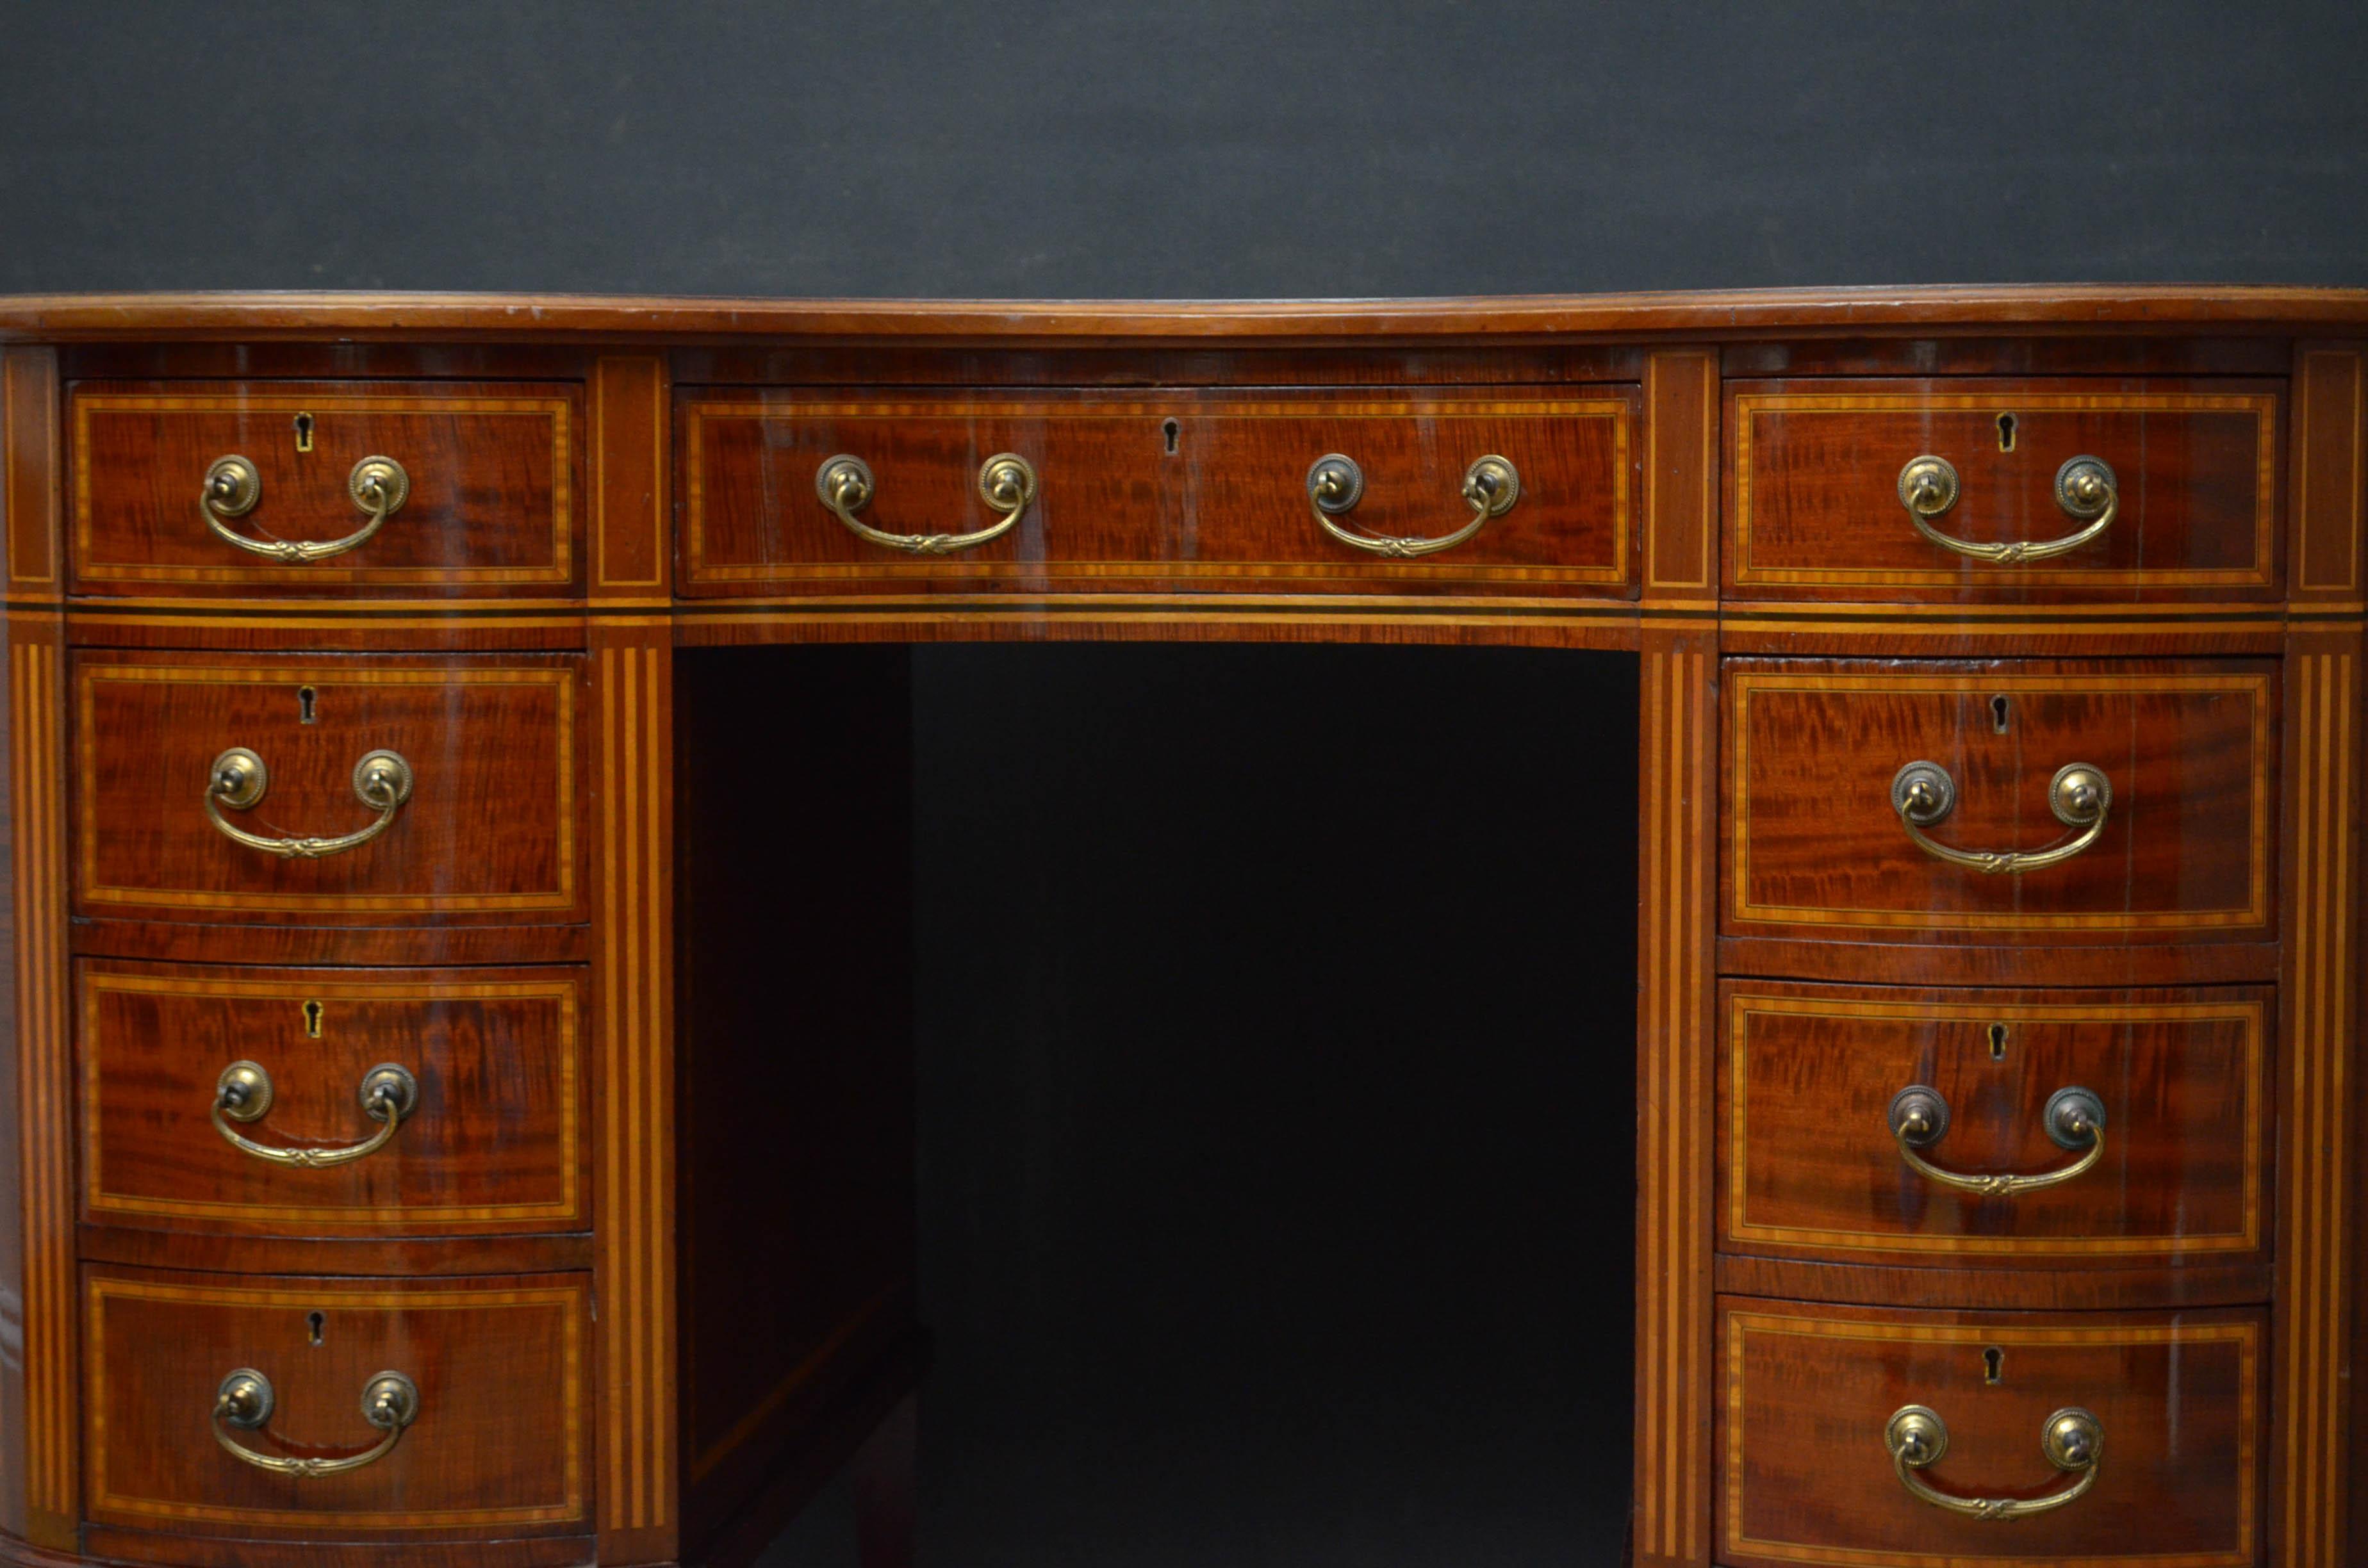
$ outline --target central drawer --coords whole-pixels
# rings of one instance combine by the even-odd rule
[[[1726,935],[1882,940],[2263,943],[2274,937],[2277,667],[2269,662],[1749,661],[1727,663],[1723,928]]]
[[[398,924],[437,920],[580,923],[587,912],[576,783],[583,777],[582,658],[175,654],[169,657],[92,651],[75,654],[71,673],[76,749],[74,839],[76,914],[211,921]]]
[[[379,1537],[437,1530],[528,1535],[589,1533],[589,1277],[553,1275],[443,1281],[339,1281],[161,1273],[92,1267],[85,1274],[88,1517],[98,1523],[228,1534]],[[372,1421],[365,1405],[389,1375],[408,1386]],[[316,1475],[289,1474],[286,1460],[364,1460]],[[222,1399],[238,1373],[256,1376],[225,1414]]]
[[[588,1231],[584,1068],[578,1041],[586,977],[580,969],[403,971],[224,969],[80,960],[76,973],[82,1081],[84,1217],[93,1222],[211,1233],[376,1236]]]
[[[685,594],[715,596],[925,580],[973,588],[1448,590],[1456,587],[1628,597],[1634,588],[1639,394],[1634,384],[1605,384],[1459,396],[1411,392],[915,393],[898,397],[712,388],[687,389],[677,399],[681,511],[679,582]]]

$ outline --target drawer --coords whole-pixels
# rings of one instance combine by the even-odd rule
[[[1720,1564],[1847,1564],[1853,1568],[1963,1568],[1972,1563],[2175,1568],[2239,1568],[2259,1560],[2263,1318],[2254,1311],[2163,1314],[1977,1314],[1816,1307],[1722,1297],[1718,1312],[1723,1383],[1718,1442]],[[2097,1463],[2061,1469],[2042,1447],[2058,1412],[2084,1412],[2093,1422]],[[1980,1518],[1909,1491],[1911,1480],[1951,1500],[2040,1500],[2086,1485],[2081,1494],[2050,1511]],[[1894,1416],[1914,1406],[1938,1421],[1922,1434],[1939,1454],[1918,1465],[1894,1460]]]
[[[1721,1244],[1731,1251],[1876,1263],[2049,1267],[2157,1265],[2190,1259],[2262,1263],[2269,1246],[2271,994],[2266,987],[2135,992],[1918,990],[1731,981],[1722,986]],[[1982,1178],[2005,1178],[2005,1189],[1979,1190]]]
[[[583,774],[578,713],[584,661],[575,656],[492,657],[144,655],[91,651],[74,655],[76,912],[83,915],[257,922],[399,924],[430,921],[579,922],[586,915],[576,781]],[[217,767],[234,749],[261,764],[223,775]],[[389,753],[408,767],[411,788],[404,795]],[[301,835],[317,840],[305,854],[286,852]]]
[[[1423,590],[1463,585],[1626,597],[1634,585],[1638,392],[1631,384],[1457,399],[1406,392],[1214,394],[1202,391],[1114,395],[977,393],[896,398],[695,388],[678,399],[682,509],[679,581],[685,593],[724,596],[791,582],[811,587],[925,579],[974,587],[1220,588]],[[981,475],[992,457],[1019,456],[1034,472],[1025,506],[991,504]],[[838,455],[859,459],[870,488],[841,515],[827,505],[818,477]],[[1467,474],[1491,456],[1510,474],[1486,518],[1467,497]],[[1311,471],[1334,454],[1349,460],[1351,479],[1325,512],[1311,498]],[[1404,554],[1383,553],[1388,538],[1425,540]],[[846,518],[905,544],[859,535]]]
[[[2279,481],[2283,461],[2283,381],[2217,380],[2100,381],[2073,380],[1737,381],[1728,391],[1727,587],[1740,597],[1952,601],[2018,598],[2276,598],[2280,588]],[[2059,494],[2059,473],[2082,457],[2100,462],[2112,480],[2108,496]],[[1921,516],[1930,538],[1904,501],[1903,470],[1924,458],[1940,460]]]
[[[580,577],[576,497],[583,493],[582,390],[564,383],[229,381],[80,382],[70,388],[74,585],[78,593],[113,595],[226,592],[265,585],[330,596],[387,590],[552,595]],[[402,481],[379,494],[400,504],[381,508],[352,483],[365,459],[390,460]],[[273,545],[307,546],[301,560],[268,552]]]
[[[1877,937],[1899,942],[1923,932],[1967,941],[2009,942],[2043,935],[2056,942],[2263,942],[2275,936],[2271,888],[2275,837],[2277,668],[2269,662],[1816,661],[1729,661],[1723,922],[1728,935]],[[2083,807],[2080,770],[2105,782]]]
[[[588,1533],[588,1275],[553,1275],[427,1282],[312,1280],[92,1268],[85,1271],[87,1509],[95,1523],[234,1535],[372,1536],[441,1529],[525,1535]],[[220,1437],[265,1460],[360,1459],[393,1440],[370,1461],[336,1473],[301,1476],[279,1472],[232,1454]],[[365,1418],[365,1401],[385,1373],[409,1382],[407,1426],[389,1407],[377,1423]],[[216,1406],[233,1373],[256,1373],[269,1389],[268,1415],[255,1400],[219,1418]]]
[[[431,971],[245,970],[84,961],[77,966],[85,1219],[99,1224],[283,1235],[415,1235],[588,1231],[584,1069],[578,1040],[586,976],[579,969]],[[227,1078],[240,1103],[216,1108]]]

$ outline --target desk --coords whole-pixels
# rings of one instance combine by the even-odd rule
[[[762,1259],[686,1256],[709,1148],[688,1118],[732,1062],[704,1017],[746,1002],[682,982],[699,931],[735,920],[688,865],[767,817],[763,774],[716,769],[715,700],[687,649],[991,639],[1496,643],[1638,654],[1634,1561],[1656,1565],[2000,1562],[2340,1568],[2368,1530],[2352,1458],[2362,1318],[2360,1013],[2368,294],[2290,290],[1959,289],[1359,303],[1004,304],[355,296],[68,297],[0,300],[13,1012],[0,1097],[0,1561],[513,1565],[731,1559],[777,1507],[860,1448],[890,1540],[917,1353],[908,1219],[884,1177],[845,1278],[771,1282],[813,1321],[764,1368],[700,1358],[700,1303]],[[895,1170],[905,1082],[888,1056],[844,1084],[842,1161]]]

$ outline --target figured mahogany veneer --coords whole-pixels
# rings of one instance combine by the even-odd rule
[[[1764,1564],[1956,1568],[1991,1562],[2065,1568],[2245,1568],[2258,1561],[2265,1335],[2259,1312],[2038,1314],[1873,1311],[1722,1298],[1718,1318],[1722,1392],[1718,1562],[1742,1568]],[[2098,1478],[2088,1494],[2054,1512],[2008,1521],[1966,1518],[1911,1495],[1899,1482],[1883,1436],[1893,1412],[1914,1403],[1939,1412],[1950,1434],[1947,1454],[1923,1473],[1938,1490],[1969,1497],[2038,1497],[2072,1484],[2040,1452],[2042,1424],[2067,1405],[2091,1412],[2103,1433]]]
[[[903,642],[1082,638],[1517,644],[1637,655],[1636,975],[1564,975],[1576,1030],[1634,1007],[1636,1137],[1635,1424],[1603,1462],[1631,1465],[1635,1568],[2349,1568],[2368,1538],[2357,1437],[2368,1426],[2360,981],[2368,959],[2368,295],[2343,290],[1979,288],[1436,301],[945,303],[404,296],[57,297],[0,301],[0,562],[8,574],[5,789],[13,1018],[0,1058],[0,1564],[139,1561],[191,1568],[733,1568],[853,1453],[866,1563],[910,1562],[911,1392],[929,1358],[916,1307],[908,950],[910,717]],[[2066,1508],[2007,1523],[1942,1511],[1901,1485],[1883,1430],[1903,1404],[1938,1410],[1952,1441],[1923,1478],[1947,1494],[2032,1500],[2072,1484],[2040,1451],[2049,1413],[2083,1405],[2104,1432],[2094,1485]],[[271,1477],[214,1441],[215,1392],[242,1365],[276,1383],[258,1452],[334,1457],[368,1447],[359,1392],[381,1369],[416,1379],[423,1414],[383,1460],[341,1477]],[[369,1137],[358,1081],[389,1060],[418,1074],[419,1108],[365,1161],[293,1169],[234,1150],[211,1122],[216,1075],[239,1058],[268,1067],[278,1101],[246,1136],[321,1148]],[[224,819],[260,835],[340,835],[372,821],[351,779],[365,751],[400,751],[416,783],[381,835],[341,854],[283,859],[233,843],[205,813],[213,759],[236,745],[265,758],[269,790]],[[1907,762],[1946,769],[1954,808],[1923,832],[1957,850],[2032,852],[2073,837],[2047,797],[2059,767],[2092,764],[2113,791],[2104,828],[2067,860],[1990,874],[1933,858],[1904,830],[1891,786]],[[2056,1186],[1970,1193],[1909,1167],[1887,1113],[1910,1084],[1948,1105],[1930,1165],[1980,1176],[2071,1165],[2042,1120],[2057,1089],[2093,1090],[2106,1119],[2098,1163]],[[400,460],[412,494],[370,540],[306,564],[246,552],[207,528],[199,485],[233,452],[262,479],[240,538],[336,540],[366,520],[346,486],[358,458]],[[2112,524],[2055,555],[1982,562],[1918,532],[1899,494],[1902,466],[1933,455],[1960,485],[1933,528],[1978,550],[2077,532],[2054,487],[2066,459],[2100,459],[2116,478]],[[1336,451],[1362,467],[1353,533],[1436,540],[1467,523],[1466,467],[1494,454],[1519,470],[1520,499],[1453,548],[1413,557],[1355,549],[1316,521],[1308,469]],[[816,494],[816,469],[843,452],[871,466],[870,528],[951,536],[993,526],[980,465],[1007,451],[1034,465],[1037,495],[999,538],[935,554],[859,538]],[[731,644],[870,642],[791,694]]]
[[[76,968],[82,1085],[83,1218],[102,1224],[213,1233],[373,1237],[586,1231],[591,1223],[582,1028],[586,994],[581,969],[397,971],[221,969],[82,960]],[[209,1116],[222,1070],[252,1060],[270,1074],[275,1099],[262,1119],[232,1128],[267,1148],[332,1151],[366,1141],[382,1125],[365,1115],[358,1089],[373,1067],[391,1062],[415,1075],[419,1100],[385,1147],[355,1162],[312,1169],[273,1164],[230,1144]]]
[[[2175,598],[2264,599],[2278,594],[2283,446],[2281,382],[2242,380],[1966,380],[1734,381],[1726,391],[1729,492],[1725,534],[1727,588],[1741,597],[1951,601]],[[2100,536],[2060,557],[2003,565],[1972,560],[1920,536],[1897,494],[1900,469],[1925,454],[1946,459],[1961,478],[1959,499],[1932,527],[1971,543],[2042,543],[2083,527],[2056,503],[2054,483],[2061,464],[2083,455],[2103,460],[2118,481],[2117,516]]]
[[[579,795],[584,769],[581,657],[157,656],[90,651],[75,655],[72,675],[78,748],[75,909],[86,915],[243,923],[580,922],[586,910]],[[346,835],[370,825],[379,813],[355,797],[355,765],[375,749],[396,751],[415,768],[414,792],[378,838],[320,858],[285,858],[232,841],[209,820],[205,797],[214,758],[234,745],[256,752],[269,768],[268,794],[249,811],[222,811],[226,821],[266,835]]]
[[[2258,662],[2164,663],[1785,661],[1729,662],[1722,928],[1730,935],[1868,937],[1943,934],[1974,944],[2041,937],[2051,943],[2255,943],[2275,934],[2277,666]],[[2102,769],[2112,788],[2106,824],[2091,847],[2057,865],[1999,875],[1951,864],[1925,853],[1908,838],[1890,795],[1898,769],[1918,760],[1939,764],[1956,783],[1956,806],[1928,835],[1948,846],[1976,851],[2038,851],[2075,835],[2049,811],[2046,790],[2059,767],[2082,762]]]
[[[590,1305],[586,1275],[427,1281],[240,1278],[91,1267],[85,1275],[90,1517],[120,1526],[233,1535],[391,1540],[421,1533],[514,1535],[586,1534],[594,1481],[588,1446]],[[361,1391],[380,1371],[399,1371],[417,1385],[419,1413],[391,1451],[371,1465],[340,1474],[306,1478],[270,1474],[227,1453],[212,1432],[218,1384],[241,1367],[262,1372],[274,1387],[276,1410],[261,1431],[231,1431],[242,1444],[268,1456],[336,1458],[370,1449],[381,1435],[360,1418]]]
[[[1367,589],[1434,592],[1461,587],[1623,597],[1634,593],[1639,392],[1629,384],[1441,395],[1435,391],[1212,392],[864,395],[700,388],[679,393],[680,587],[687,596],[748,595],[771,585],[842,589],[863,583],[932,583],[978,587]],[[1486,454],[1509,459],[1520,477],[1517,504],[1453,551],[1415,560],[1387,560],[1331,539],[1315,521],[1305,484],[1311,465],[1337,451],[1364,470],[1364,496],[1338,521],[1363,534],[1443,537],[1473,518],[1461,492],[1467,466]],[[874,472],[878,494],[857,516],[872,528],[897,534],[966,533],[1000,520],[979,495],[980,464],[1008,450],[1035,466],[1039,496],[1003,537],[951,555],[916,557],[856,537],[816,496],[815,471],[840,452],[860,456]]]
[[[2271,1086],[2275,1043],[2271,994],[2261,987],[2145,992],[1928,990],[1727,980],[1721,986],[1720,1243],[1735,1252],[1851,1262],[2041,1269],[2124,1267],[2184,1261],[2259,1264],[2271,1241]],[[1945,1132],[1919,1153],[1937,1167],[1959,1175],[2043,1174],[2072,1165],[2083,1153],[2051,1139],[2044,1119],[2050,1097],[2066,1087],[2092,1089],[2105,1112],[2106,1152],[2094,1167],[2064,1184],[1996,1196],[1960,1191],[1914,1172],[1904,1163],[1888,1119],[1894,1096],[1916,1085],[1936,1090],[1949,1109]]]
[[[77,593],[108,595],[197,594],[248,591],[265,584],[309,597],[388,592],[555,594],[580,578],[583,391],[561,382],[236,381],[85,382],[70,389],[73,571]],[[384,455],[400,464],[410,481],[407,499],[367,541],[322,561],[286,564],[243,551],[215,536],[199,504],[209,465],[229,454],[247,458],[261,478],[260,500],[224,527],[255,540],[333,541],[352,534],[368,520],[347,489],[350,470],[363,458]],[[310,450],[298,449],[300,417]]]

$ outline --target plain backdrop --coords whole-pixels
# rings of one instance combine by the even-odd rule
[[[945,296],[1352,296],[1966,281],[2227,281],[2368,285],[2368,5],[1800,0],[1800,4],[1291,4],[1269,0],[842,4],[11,2],[0,6],[0,290],[405,289]],[[924,1422],[924,1548],[942,1564],[1615,1562],[1625,1433],[1631,1019],[1612,996],[1632,966],[1634,664],[1500,651],[923,649],[914,659],[916,1033],[922,1068],[924,1301],[945,1351]],[[849,1562],[853,1528],[839,1493],[777,1548],[775,1564]]]
[[[1793,0],[1790,3],[1289,4],[1287,0],[996,0],[990,4],[675,4],[12,0],[0,9],[0,290],[225,288],[484,289],[869,295],[1335,296],[1935,281],[2171,280],[2368,283],[2368,6],[2152,0]]]

